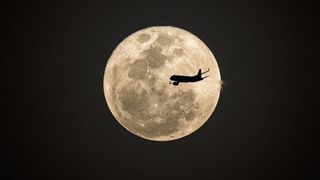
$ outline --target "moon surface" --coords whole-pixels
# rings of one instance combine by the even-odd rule
[[[209,118],[212,114],[217,104],[219,98],[221,86],[221,79],[218,65],[215,58],[209,49],[199,38],[187,31],[179,28],[168,26],[156,26],[140,30],[130,35],[119,44],[113,52],[107,63],[104,76],[104,93],[109,109],[118,122],[129,131],[138,136],[149,140],[162,141],[168,141],[180,138],[188,135],[200,128]],[[169,83],[169,78],[173,75],[195,76],[200,68],[203,72],[209,68],[211,70],[204,75],[209,75],[209,77],[201,81],[190,83],[180,83],[177,87]]]

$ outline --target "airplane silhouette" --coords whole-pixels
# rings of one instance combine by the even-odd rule
[[[208,68],[208,70],[204,72],[201,72],[201,69],[199,69],[198,74],[194,76],[188,76],[176,75],[172,75],[170,78],[169,84],[172,84],[176,86],[179,85],[180,82],[184,83],[195,82],[200,81],[210,76],[201,77],[201,75],[206,73],[210,71],[210,68]],[[172,81],[174,82],[171,82]]]

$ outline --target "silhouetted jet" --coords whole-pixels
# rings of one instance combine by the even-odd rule
[[[202,73],[201,70],[202,69],[199,69],[198,74],[194,76],[188,76],[176,75],[172,75],[170,78],[169,84],[172,84],[176,86],[179,85],[180,82],[184,83],[195,82],[200,81],[210,76],[201,77],[201,75],[206,73],[209,72],[210,68],[208,70]],[[171,82],[172,81],[174,82]]]

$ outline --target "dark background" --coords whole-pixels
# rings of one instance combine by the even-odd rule
[[[2,48],[1,71],[5,72],[2,89],[6,91],[2,96],[2,102],[6,108],[2,119],[4,138],[2,150],[4,157],[4,179],[220,179],[316,179],[319,172],[318,140],[317,131],[319,127],[315,114],[318,107],[316,100],[316,80],[318,41],[316,5],[305,1],[210,1],[198,1],[153,1],[145,2],[131,1],[123,2],[119,1],[55,2],[7,2],[2,4],[1,12],[4,48]],[[156,25],[170,25],[188,30],[204,41],[216,56],[225,84],[215,111],[207,123],[194,133],[184,138],[169,142],[155,142],[142,139],[126,131],[113,117],[107,107],[103,92],[103,79],[104,69],[108,58],[117,44],[130,34],[140,29]]]

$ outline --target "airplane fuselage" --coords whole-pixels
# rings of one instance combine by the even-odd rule
[[[183,82],[194,82],[202,80],[202,78],[197,76],[198,75],[194,76],[186,76],[174,75],[170,77],[171,82],[172,81]]]

